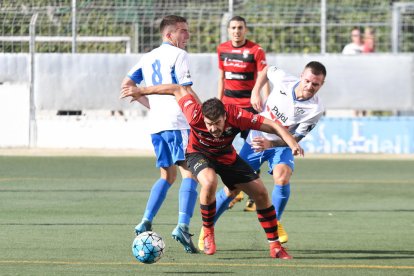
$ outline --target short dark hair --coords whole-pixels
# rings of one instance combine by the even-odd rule
[[[187,23],[187,22],[186,18],[180,16],[172,15],[166,15],[162,20],[160,24],[160,32],[162,33],[167,26],[174,26],[178,23]]]
[[[217,120],[220,116],[224,116],[226,112],[224,104],[218,99],[216,98],[212,98],[205,101],[202,105],[202,112],[203,116],[212,121]]]
[[[305,69],[309,68],[314,75],[320,75],[320,74],[324,75],[325,78],[327,73],[325,66],[321,63],[317,61],[310,61],[305,67]]]
[[[239,16],[235,16],[231,18],[228,23],[228,28],[230,24],[230,22],[234,21],[238,21],[243,22],[246,27],[247,27],[247,25],[246,21],[243,17]]]
[[[351,30],[351,32],[355,30],[357,30],[361,32],[362,31],[360,27],[356,26],[354,26]]]

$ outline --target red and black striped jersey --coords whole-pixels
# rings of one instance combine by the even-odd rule
[[[187,149],[187,153],[192,153],[199,152],[224,164],[233,164],[236,159],[236,151],[233,146],[232,143],[235,137],[240,131],[250,129],[259,130],[265,118],[260,115],[251,113],[234,105],[225,105],[225,109],[227,114],[224,130],[220,137],[215,137],[211,135],[206,126],[204,121],[204,117],[201,110],[202,106],[195,99],[190,93],[180,99],[178,103],[182,110],[191,128]]]
[[[246,39],[246,43],[240,47],[234,47],[230,41],[220,44],[217,49],[218,57],[218,63],[219,67],[224,73],[224,93],[222,101],[226,104],[234,104],[240,107],[245,108],[251,107],[250,100],[251,92],[255,84],[258,72],[262,70],[266,65],[266,59],[264,50],[257,44]]]

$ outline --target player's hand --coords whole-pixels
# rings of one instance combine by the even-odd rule
[[[297,155],[304,157],[304,152],[303,148],[301,148],[299,144],[296,146],[291,148],[292,152],[292,154],[295,156],[299,156]]]
[[[272,145],[271,141],[268,140],[263,137],[254,137],[251,144],[251,148],[256,152],[260,152],[272,147]]]
[[[250,102],[252,106],[256,111],[260,113],[262,110],[262,102],[260,94],[260,93],[261,92],[257,93],[254,91],[252,91],[251,98],[250,97]]]
[[[141,96],[142,98],[141,89],[140,87],[126,85],[122,87],[121,94],[120,98],[132,97],[131,102],[133,101],[137,101]]]

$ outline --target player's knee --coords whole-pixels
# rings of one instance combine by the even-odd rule
[[[205,204],[210,204],[214,202],[215,200],[215,195],[217,187],[217,185],[213,185],[215,184],[211,182],[209,183],[203,183],[201,184],[200,197],[200,203]]]
[[[229,197],[235,197],[239,194],[241,190],[240,188],[236,188],[232,190],[230,190],[226,187],[223,189],[225,190],[225,194]]]
[[[269,206],[270,202],[267,190],[263,189],[265,190],[260,190],[255,192],[253,195],[249,195],[256,203],[257,207],[260,207],[260,209],[265,208],[268,204]],[[264,207],[262,206],[266,206]]]
[[[210,194],[214,194],[217,188],[217,185],[213,182],[207,182],[202,185],[202,189],[204,189],[204,191]]]
[[[291,172],[289,171],[282,171],[274,170],[273,173],[273,179],[275,184],[281,185],[285,185],[289,183],[290,181]]]
[[[165,179],[168,183],[173,184],[175,181],[177,177],[177,172],[175,168],[171,167],[167,168],[165,168],[161,169],[161,178]]]
[[[290,179],[291,178],[285,177],[275,177],[274,175],[273,180],[274,178],[274,183],[280,185],[287,185],[289,183]]]
[[[258,197],[260,197],[261,201],[264,201],[268,199],[268,191],[265,189],[261,189],[258,194]]]
[[[174,175],[174,177],[172,176],[168,176],[165,178],[168,183],[173,184],[175,182],[176,178]]]

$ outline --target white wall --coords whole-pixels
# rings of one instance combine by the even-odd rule
[[[361,56],[325,55],[268,55],[268,62],[292,73],[298,75],[309,60],[319,60],[327,66],[328,74],[326,83],[320,92],[327,108],[414,110],[414,55],[373,54]],[[130,68],[139,59],[140,55],[100,54],[38,54],[35,58],[35,97],[38,114],[43,110],[77,109],[134,110],[143,110],[136,105],[131,105],[128,101],[119,99],[120,82]],[[37,116],[37,147],[48,148],[91,148],[136,149],[151,150],[152,146],[147,128],[150,123],[143,116],[127,117],[127,121],[122,118],[113,117],[69,116]],[[29,147],[29,107],[28,55],[0,54],[0,147]],[[217,82],[217,58],[215,54],[190,54],[190,61],[194,87],[202,100],[216,96]]]
[[[98,149],[102,148],[115,149],[134,149],[151,150],[152,146],[150,138],[150,134],[148,131],[150,122],[143,117],[128,118],[125,122],[124,117],[100,117],[102,118],[83,116],[56,116],[39,120],[37,126],[38,133],[37,140],[37,146],[41,148],[85,148]]]
[[[25,147],[29,145],[29,126],[30,98],[29,85],[26,83],[12,83],[7,82],[0,84],[0,147]]]

